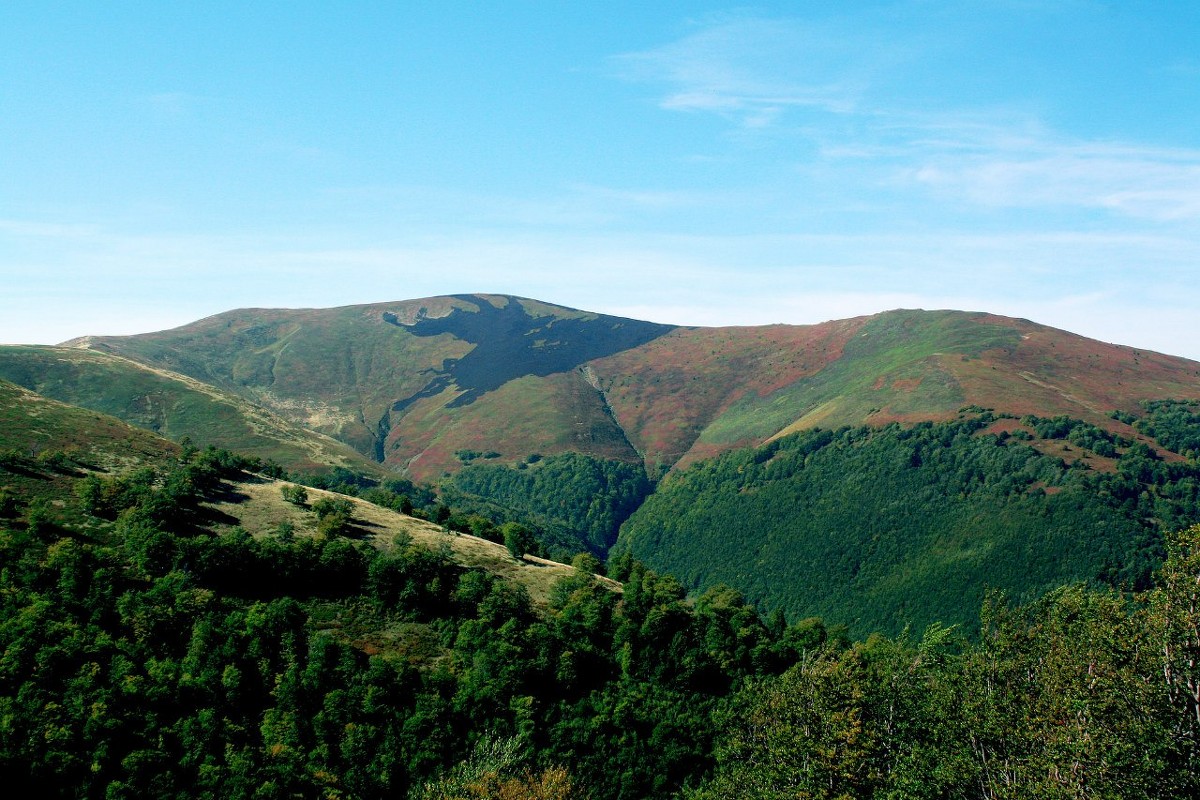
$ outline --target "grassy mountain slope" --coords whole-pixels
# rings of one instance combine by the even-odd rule
[[[233,394],[179,374],[147,366],[113,354],[79,348],[10,346],[0,348],[0,377],[55,400],[113,416],[166,437],[180,439],[187,436],[199,444],[233,449],[251,456],[273,460],[295,471],[342,466],[360,471],[377,472],[379,467],[343,444],[288,421]]]
[[[48,520],[65,521],[85,531],[95,524],[78,512],[74,491],[76,482],[87,473],[115,474],[161,463],[178,455],[181,449],[178,445],[113,417],[90,410],[75,407],[44,397],[0,378],[0,528],[8,517],[35,515]]]
[[[380,425],[394,401],[418,394],[446,361],[461,358],[471,348],[450,335],[423,337],[396,335],[399,329],[382,319],[387,307],[317,310],[248,309],[220,314],[174,330],[140,336],[92,338],[82,343],[92,349],[113,352],[180,373],[255,401],[296,422],[344,441],[364,454],[375,455]],[[428,315],[447,313],[462,303],[448,299],[427,306]]]
[[[174,443],[108,415],[62,403],[35,393],[8,381],[0,379],[0,451],[32,463],[58,452],[66,456],[75,464],[70,471],[87,466],[94,469],[121,469],[156,461],[177,454],[180,448]],[[18,469],[10,472],[18,476],[24,473]]]
[[[209,382],[352,445],[360,452],[426,481],[460,470],[459,450],[495,451],[514,463],[532,454],[576,452],[603,459],[642,461],[652,476],[731,449],[811,427],[950,419],[964,404],[1044,416],[1066,414],[1109,427],[1108,412],[1158,398],[1200,399],[1200,365],[1187,360],[1101,343],[1024,320],[956,311],[898,311],[817,325],[726,328],[677,328],[583,312],[520,298],[489,295],[463,295],[322,310],[245,310],[226,313],[169,332],[88,340],[87,346],[115,352]]]
[[[489,447],[517,459],[536,452],[580,451],[603,458],[638,459],[596,392],[575,370],[590,360],[643,344],[673,329],[668,326],[604,316],[506,296],[467,295],[321,310],[242,310],[216,316],[175,330],[141,336],[88,339],[87,347],[115,352],[220,386],[314,429],[336,437],[377,460],[406,470],[419,479],[431,479],[459,466],[452,453],[490,441]]]
[[[1136,408],[1139,402],[1163,397],[1200,399],[1200,364],[1184,359],[1107,344],[1026,321],[985,314],[950,311],[892,311],[869,317],[815,325],[717,329],[682,329],[642,347],[598,361],[592,366],[614,414],[650,465],[683,466],[735,447],[760,444],[776,436],[814,427],[947,420],[966,404],[1022,415],[1071,415],[1115,431],[1121,427],[1107,416],[1112,410]]]
[[[844,345],[867,320],[863,318],[810,326],[783,326],[679,329],[644,346],[601,359],[589,365],[588,376],[601,391],[615,416],[653,473],[660,473],[679,462],[717,453],[723,448],[698,446],[699,438],[735,404],[768,395],[818,374],[841,358]],[[755,437],[748,433],[733,438],[744,444]]]
[[[638,463],[641,459],[606,409],[601,397],[576,370],[547,376],[521,376],[480,397],[468,407],[450,408],[444,395],[421,399],[408,408],[391,429],[386,443],[387,465],[403,469],[419,479],[435,479],[458,471],[464,463],[458,452],[495,452],[517,462],[533,454],[579,453],[602,459]]]

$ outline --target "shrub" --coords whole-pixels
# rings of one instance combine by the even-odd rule
[[[308,497],[307,489],[303,486],[295,484],[286,484],[281,487],[281,493],[284,500],[291,504],[302,507],[307,503]]]

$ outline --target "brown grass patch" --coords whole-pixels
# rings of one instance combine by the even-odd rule
[[[703,429],[750,392],[763,397],[819,372],[842,356],[844,346],[867,321],[866,317],[806,326],[783,325],[681,329],[642,346],[595,361],[590,364],[618,423],[648,464],[673,464],[687,453],[689,462],[697,459],[689,453]]]

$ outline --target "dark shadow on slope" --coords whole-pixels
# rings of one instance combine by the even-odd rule
[[[405,326],[389,313],[384,318],[418,336],[434,336],[447,333],[475,345],[474,349],[459,360],[445,362],[445,374],[464,392],[447,407],[464,406],[513,379],[527,375],[544,376],[569,371],[587,362],[640,346],[675,330],[674,326],[600,315],[580,319],[549,316],[531,316],[515,298],[501,309],[474,295],[455,295],[459,298],[478,306],[478,311],[453,310],[449,315],[434,319],[424,318]],[[439,377],[414,396],[395,405],[393,410],[400,410],[417,398],[441,391],[446,385],[444,377]]]

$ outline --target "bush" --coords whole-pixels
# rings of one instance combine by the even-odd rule
[[[286,484],[281,487],[281,493],[284,500],[290,504],[302,507],[307,503],[308,497],[307,489],[303,486],[295,484]]]
[[[0,490],[0,518],[11,518],[16,516],[17,510],[17,498],[13,494],[6,490]]]
[[[318,517],[318,534],[328,537],[334,537],[344,535],[348,532],[353,520],[353,504],[348,498],[337,498],[323,497],[312,504],[311,509]]]
[[[58,450],[44,452],[39,456],[39,460],[43,467],[52,472],[63,474],[69,474],[73,472],[73,466],[67,455],[63,452]]]
[[[353,504],[349,499],[343,498],[337,498],[323,497],[312,504],[311,510],[317,515],[318,519],[322,520],[329,516],[337,514],[343,515],[348,519],[352,517],[353,513]]]
[[[527,527],[517,523],[507,523],[501,527],[505,546],[513,557],[519,560],[523,559],[525,554],[536,548],[537,543],[532,531]]]
[[[323,536],[330,538],[345,535],[349,530],[351,526],[351,517],[347,514],[337,511],[321,516],[318,523],[318,533]]]
[[[19,451],[13,448],[0,450],[0,468],[12,471],[20,469],[23,465],[25,460]]]

